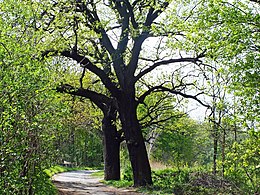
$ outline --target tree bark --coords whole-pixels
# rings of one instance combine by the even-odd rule
[[[120,137],[118,134],[116,127],[114,123],[116,121],[111,120],[111,116],[104,116],[103,120],[102,120],[103,140],[104,147],[103,151],[104,161],[104,174],[105,172],[104,179],[107,180],[119,180],[120,178]]]
[[[137,109],[137,104],[134,97],[134,87],[131,93],[123,93],[118,102],[120,118],[126,141],[130,159],[133,172],[134,180],[134,186],[144,186],[152,184],[151,170],[146,149],[143,136],[141,130],[139,122],[137,118],[136,107]]]

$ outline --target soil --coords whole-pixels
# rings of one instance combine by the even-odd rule
[[[120,189],[109,186],[107,186],[99,181],[103,179],[99,177],[90,176],[96,170],[80,170],[78,171],[73,171],[61,173],[57,174],[52,177],[53,183],[57,186],[59,195],[84,195],[88,194],[103,195],[135,195],[139,194],[140,195],[141,193],[136,192],[134,188],[123,188],[125,189],[120,188]]]

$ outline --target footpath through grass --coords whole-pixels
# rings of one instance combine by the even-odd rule
[[[67,171],[84,170],[95,170],[104,169],[100,167],[68,167],[57,165],[55,166],[48,168],[50,169],[45,169],[44,172],[44,177],[46,177],[44,186],[48,186],[48,188],[46,188],[45,195],[53,195],[58,194],[58,191],[56,187],[52,182],[51,180],[52,176],[58,173],[67,172]],[[99,172],[95,173],[98,174]],[[104,171],[100,171],[102,172]],[[103,174],[105,173],[101,173]]]
[[[229,194],[248,194],[232,181],[221,177],[215,176],[208,172],[204,169],[198,169],[184,168],[180,169],[174,168],[168,168],[161,170],[156,170],[152,171],[153,185],[145,187],[138,188],[137,191],[145,194],[160,195],[172,194],[179,195],[191,195],[196,194],[196,195]],[[100,171],[93,173],[92,172],[92,176],[99,177],[104,177],[104,171],[99,167],[91,168],[87,167],[83,167],[71,168],[59,166],[55,166],[45,171],[46,175],[50,178],[57,173],[75,170],[88,170],[99,169]],[[132,176],[132,172],[130,168],[128,168],[122,171],[121,181],[102,181],[106,184],[119,188],[124,188],[133,186]]]

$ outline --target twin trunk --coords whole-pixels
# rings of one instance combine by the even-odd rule
[[[119,116],[127,145],[128,150],[132,168],[133,169],[134,183],[135,186],[143,186],[152,184],[151,170],[146,149],[143,136],[141,130],[137,116],[136,110],[137,106],[134,96],[129,95],[125,95],[118,99],[117,98]],[[119,154],[120,150],[121,135],[119,135],[115,125],[116,117],[109,108],[109,112],[104,112],[104,117],[102,122],[104,149],[105,176],[104,179],[107,180],[120,180],[120,158]]]

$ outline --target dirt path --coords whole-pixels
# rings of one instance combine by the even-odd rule
[[[99,178],[91,176],[91,174],[96,171],[85,170],[82,170],[78,171],[73,171],[61,173],[54,175],[52,179],[54,184],[56,185],[59,191],[59,195],[84,195],[88,194],[103,195],[135,195],[139,194],[140,195],[140,193],[135,192],[135,188],[119,189],[104,185],[105,184],[98,182],[103,178]]]

